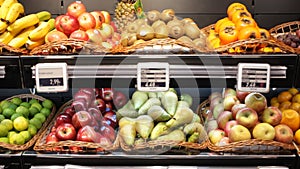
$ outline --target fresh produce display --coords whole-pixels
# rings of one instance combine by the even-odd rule
[[[128,22],[127,26],[122,30],[121,37],[121,44],[124,46],[130,46],[134,44],[141,43],[152,39],[170,38],[181,40],[181,41],[195,46],[204,47],[206,46],[206,37],[201,31],[198,27],[196,23],[190,18],[179,19],[179,18],[175,16],[175,11],[172,9],[166,9],[161,12],[155,10],[147,11],[145,19],[137,19],[132,22]]]
[[[260,93],[252,92],[243,92],[230,88],[226,88],[223,93],[217,92],[213,92],[209,97],[210,106],[204,111],[203,116],[205,119],[205,128],[208,134],[209,139],[212,144],[219,146],[223,146],[235,142],[252,139],[267,140],[272,140],[284,143],[291,144],[294,139],[294,133],[299,127],[299,116],[296,111],[289,109],[283,110],[276,107],[274,103],[270,106],[268,106],[266,97]],[[294,88],[289,90],[296,93],[297,93]],[[275,102],[273,98],[271,102]],[[288,95],[292,97],[292,94]]]
[[[134,0],[118,0],[118,2],[115,9],[115,19],[117,27],[121,30],[126,27],[129,22],[133,22],[136,18],[135,8],[134,5],[136,1]]]
[[[0,106],[0,142],[8,143],[9,144],[22,145],[28,142],[31,138],[35,136],[52,111],[53,103],[51,100],[47,99],[43,101],[40,101],[34,98],[29,99],[25,101],[25,100],[18,97],[15,97],[10,100],[5,100],[1,101]]]
[[[108,49],[112,48],[118,44],[121,35],[117,31],[117,29],[113,21],[111,21],[111,16],[107,11],[103,10],[96,10],[89,12],[81,1],[75,1],[67,6],[67,13],[63,15],[56,17],[55,22],[55,27],[56,29],[48,33],[46,37],[46,42],[52,42],[69,38],[87,41],[100,45]]]
[[[54,29],[54,18],[51,18],[51,13],[47,11],[42,11],[35,14],[29,14],[25,15],[25,10],[22,4],[15,0],[4,0],[0,8],[1,17],[0,26],[0,42],[8,45],[15,48],[25,48],[30,50],[45,43],[45,37],[47,33]]]
[[[74,94],[72,103],[68,106],[64,108],[63,112],[59,112],[60,114],[56,116],[55,121],[50,133],[46,136],[46,143],[56,143],[60,141],[64,141],[68,140],[88,142],[98,143],[106,147],[112,146],[112,145],[116,138],[116,130],[118,126],[117,118],[114,109],[114,102],[116,102],[116,106],[123,106],[127,102],[127,98],[122,92],[116,91],[111,88],[83,88]]]
[[[300,50],[300,29],[299,29],[294,32],[296,33],[292,33],[290,32],[286,34],[284,34],[277,36],[277,39],[284,42],[285,44],[290,46],[294,48],[299,48]]]
[[[203,126],[200,121],[200,117],[189,107],[192,105],[192,97],[188,94],[182,93],[182,95],[178,97],[176,90],[170,89],[165,92],[147,92],[135,91],[132,96],[132,98],[121,108],[117,112],[117,116],[119,120],[119,134],[127,146],[133,146],[142,142],[153,140],[164,141],[172,141],[185,142],[200,143],[206,139],[206,133]]]

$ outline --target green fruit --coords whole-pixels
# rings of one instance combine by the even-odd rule
[[[0,124],[0,137],[6,137],[8,133],[9,130],[7,128],[4,124]]]
[[[9,143],[9,139],[6,137],[0,137],[0,142],[7,143]]]
[[[44,115],[46,116],[44,117],[48,117],[51,113],[51,110],[47,108],[42,108],[40,112],[41,113]]]
[[[22,106],[18,106],[20,107],[17,107],[16,112],[17,113],[23,114],[24,117],[29,117],[29,111],[26,107]]]
[[[23,131],[27,129],[29,124],[27,119],[25,117],[21,116],[19,117],[18,117],[13,121],[13,125],[16,130],[19,131]]]
[[[17,132],[15,131],[9,131],[7,135],[7,138],[10,139],[12,135],[17,134]]]
[[[41,104],[39,103],[33,103],[32,102],[31,107],[36,107],[40,112],[42,108],[43,108]]]
[[[23,106],[29,109],[31,105],[29,105],[31,104],[27,102],[23,102],[18,106]]]
[[[32,118],[35,114],[39,113],[39,110],[35,107],[30,107],[29,110],[29,114]]]
[[[9,106],[10,102],[8,100],[5,100],[1,101],[0,105],[2,109],[7,108]]]
[[[29,102],[29,104],[38,103],[40,102],[38,100],[33,98],[33,100],[32,98]]]
[[[38,129],[39,129],[43,126],[42,125],[41,121],[37,118],[33,118],[29,120],[29,123],[33,125]]]
[[[38,113],[33,117],[39,119],[41,123],[44,123],[46,119],[45,115],[41,113]]]
[[[25,139],[22,135],[18,133],[19,134],[15,134],[10,137],[9,142],[10,144],[14,144],[21,145],[25,143]]]
[[[2,114],[0,114],[0,122],[5,119],[5,116]]]
[[[12,110],[16,110],[16,109],[18,106],[16,104],[12,103],[10,103],[8,107],[9,108],[14,109]]]
[[[32,124],[29,124],[27,131],[29,132],[32,137],[35,135],[36,135],[38,129]]]
[[[13,122],[9,119],[5,119],[2,121],[1,121],[0,125],[1,124],[5,125],[8,130],[9,131],[13,129]]]
[[[11,117],[10,119],[13,121],[18,117],[20,116],[24,116],[22,114],[18,113],[14,113]]]
[[[0,108],[0,112],[1,114],[3,110],[1,106]]]
[[[3,111],[3,113],[2,114],[6,117],[4,118],[10,119],[13,114],[16,113],[14,109],[9,108],[5,108]]]
[[[30,140],[32,138],[30,132],[27,130],[23,131],[22,131],[18,134],[20,134],[24,137],[25,141],[26,142]]]
[[[19,98],[15,97],[16,98],[11,99],[11,102],[15,104],[16,105],[20,105],[22,102],[23,101]]]
[[[53,105],[53,102],[51,100],[47,99],[42,102],[42,106],[49,109],[52,109]]]

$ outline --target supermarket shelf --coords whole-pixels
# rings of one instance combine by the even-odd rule
[[[0,88],[22,88],[22,78],[20,70],[20,60],[18,56],[1,56],[0,59]]]

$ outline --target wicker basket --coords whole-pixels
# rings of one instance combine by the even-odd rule
[[[182,41],[170,38],[165,38],[161,39],[154,39],[140,43],[135,44],[127,47],[124,47],[120,44],[116,47],[111,50],[111,53],[116,54],[129,54],[133,53],[146,54],[189,54],[200,53],[204,53],[208,51],[206,48],[202,47],[203,48],[193,45],[194,44],[189,44]]]
[[[207,145],[209,150],[216,152],[228,152],[242,154],[275,154],[288,153],[295,150],[295,146],[292,144],[288,144],[271,140],[265,140],[253,139],[236,142],[233,142],[223,146],[219,146],[215,145],[208,139],[208,143]],[[206,110],[206,107],[209,107],[209,102],[210,101],[206,100],[199,105],[197,110],[199,114],[203,114],[206,113],[202,111]]]
[[[66,108],[71,105],[71,104],[73,100],[71,100],[61,106],[57,113],[48,126],[39,137],[34,147],[35,152],[36,151],[43,151],[47,152],[52,151],[57,152],[61,152],[82,153],[97,153],[99,152],[104,153],[108,153],[111,151],[116,150],[119,146],[119,142],[118,135],[113,145],[105,147],[102,145],[98,143],[89,142],[77,141],[68,140],[66,141],[60,141],[56,143],[44,143],[46,142],[46,138],[51,131],[51,129],[54,125],[56,120],[56,117],[61,114],[64,110]]]
[[[284,43],[271,36],[269,39],[255,39],[239,40],[225,45],[221,45],[221,46],[215,49],[211,49],[210,53],[211,52],[214,52],[222,54],[226,53],[233,54],[261,54],[282,53],[293,53],[295,52],[293,48],[284,44]],[[215,28],[214,27],[214,23],[201,29],[203,33],[207,36],[209,36],[210,30]]]
[[[271,34],[273,36],[277,38],[280,35],[290,33],[294,34],[296,30],[300,29],[300,21],[295,21],[291,22],[287,22],[276,26],[270,29],[269,31]],[[300,54],[300,49],[298,48],[293,48],[295,53]]]
[[[103,46],[88,42],[80,40],[70,39],[65,39],[67,40],[63,40],[44,44],[31,50],[29,54],[32,55],[61,55],[80,54],[84,55],[97,54],[103,54],[110,53],[110,50],[104,48]]]
[[[0,142],[0,147],[2,147],[4,151],[5,150],[14,150],[18,151],[22,150],[26,150],[33,146],[38,138],[47,127],[50,122],[55,114],[56,110],[56,108],[54,104],[51,112],[44,123],[43,123],[42,127],[38,130],[37,134],[29,140],[29,141],[22,145],[9,144],[7,143]],[[12,97],[5,99],[6,100],[10,100],[17,97],[17,98],[21,98],[23,101],[27,101],[30,99],[36,99],[40,101],[44,101],[46,99],[42,97],[37,95],[27,94],[22,94],[20,95],[16,95]]]
[[[3,43],[0,43],[0,55],[5,56],[13,56],[24,55],[28,54],[28,50],[21,48],[23,49],[20,49],[14,48],[10,46]]]

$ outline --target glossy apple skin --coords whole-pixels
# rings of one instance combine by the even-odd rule
[[[78,92],[77,91],[73,97],[75,101],[80,99],[84,99],[86,103],[86,104],[88,108],[90,106],[93,99],[92,95],[87,93],[80,90]]]
[[[227,89],[223,90],[222,94],[224,99],[226,97],[229,96],[236,96],[237,95],[236,90],[235,90],[231,88],[225,88]]]
[[[109,125],[113,128],[116,128],[118,124],[117,120],[117,116],[115,112],[113,111],[108,111],[107,113],[106,111],[103,117],[104,119],[101,121],[104,122]]]
[[[101,33],[102,40],[103,42],[107,40],[108,39],[112,38],[114,32],[113,28],[110,24],[104,23],[102,23],[102,27],[99,29],[100,35]]]
[[[45,38],[45,42],[47,43],[63,40],[68,39],[68,36],[61,31],[55,30],[53,30],[47,34]]]
[[[275,138],[274,140],[284,143],[285,143],[289,144],[293,142],[293,132],[291,128],[284,124],[280,124],[274,127],[275,129]]]
[[[104,23],[109,24],[110,24],[111,20],[111,17],[108,11],[106,11],[102,10],[101,13],[103,14],[104,18],[105,18]]]
[[[230,111],[234,105],[239,103],[239,101],[237,97],[233,95],[229,95],[225,97],[223,101],[224,109],[225,110],[226,110]]]
[[[76,30],[78,30],[80,27],[79,23],[77,19],[77,18],[74,17],[69,15],[63,15],[59,20],[58,28],[55,29],[59,30],[63,31],[62,32],[68,36],[73,32]]]
[[[54,132],[50,132],[46,138],[46,144],[49,143],[56,143],[60,140],[56,137],[56,133]]]
[[[100,93],[101,93],[101,97],[105,102],[109,102],[113,100],[114,94],[114,89],[112,88],[101,88]]]
[[[95,29],[96,28],[97,29],[102,27],[102,23],[106,22],[105,21],[105,18],[103,14],[102,15],[101,11],[91,11],[93,12],[89,12],[94,16],[96,23]]]
[[[245,98],[249,93],[250,95],[250,92],[245,92],[237,90],[236,91],[236,95],[240,102],[244,102]]]
[[[102,36],[99,30],[97,29],[88,29],[90,30],[86,30],[87,35],[88,33],[89,38],[89,42],[94,43],[98,45],[101,45],[102,41]]]
[[[128,99],[126,95],[122,92],[118,91],[115,91],[114,95],[113,96],[113,102],[116,107],[116,108],[120,108],[122,107],[127,103]]]
[[[71,105],[76,112],[81,111],[86,111],[88,109],[88,105],[85,99],[81,98],[77,98],[79,99],[74,100]]]
[[[255,110],[252,109],[247,107],[248,108],[244,108],[238,111],[236,115],[236,120],[238,123],[239,124],[244,126],[249,129],[253,127],[257,124],[258,118],[258,116]]]
[[[107,102],[105,102],[105,106],[106,106],[105,112],[112,111],[113,109],[113,105],[111,101]]]
[[[79,14],[78,20],[80,27],[80,29],[84,30],[93,29],[94,29],[96,25],[96,21],[93,15],[88,12],[86,12],[82,13],[80,16]]]
[[[71,118],[75,113],[75,109],[74,111],[73,107],[69,106],[71,107],[67,107],[66,110],[65,108],[63,114],[69,115]]]
[[[231,120],[226,123],[224,131],[225,131],[225,135],[228,136],[230,131],[232,127],[238,124],[236,120]]]
[[[80,15],[85,12],[86,12],[86,8],[84,4],[80,1],[77,1],[73,2],[67,6],[67,15],[70,15],[76,18],[80,17],[78,16]]]
[[[100,134],[98,135],[97,144],[98,142],[101,146],[106,147],[111,147],[112,145],[112,143],[110,139]]]
[[[216,145],[224,136],[225,138],[225,132],[223,130],[219,129],[213,129],[215,130],[211,130],[208,134],[208,136],[211,142]]]
[[[281,112],[277,107],[271,106],[269,107],[267,107],[262,113],[260,117],[260,119],[262,122],[266,122],[272,125],[273,126],[274,126],[278,125],[281,121],[282,117],[282,113]]]
[[[104,112],[106,108],[106,104],[104,100],[100,98],[96,98],[93,102],[95,107],[96,106],[101,112]]]
[[[237,104],[236,104],[232,107],[231,111],[233,116],[233,119],[236,119],[236,115],[238,111],[244,108],[246,108],[246,105],[241,103]]]
[[[275,137],[275,128],[271,125],[268,123],[260,123],[258,124],[254,127],[252,132],[253,138],[257,139],[268,140],[273,140]]]
[[[217,121],[219,128],[223,129],[224,131],[227,122],[233,119],[232,114],[232,112],[230,111],[222,111],[224,112],[220,113],[217,119]]]
[[[70,140],[74,140],[76,137],[76,130],[72,124],[68,123],[64,123],[60,125],[56,128],[56,132],[55,134],[57,138],[61,141]]]
[[[234,126],[233,126],[230,131],[228,137],[229,137],[229,141],[232,142],[236,142],[240,141],[247,140],[251,139],[251,134],[249,130],[245,127],[239,124],[238,124]]]
[[[77,30],[71,33],[69,38],[71,39],[75,39],[79,40],[88,41],[89,39],[89,38],[85,31],[81,30]]]
[[[56,17],[55,20],[55,26],[56,30],[61,31],[59,32],[63,32],[63,31],[60,26],[59,27],[61,17],[65,15],[60,15]]]
[[[76,139],[77,141],[92,142],[96,142],[96,131],[90,126],[85,126],[81,128],[80,128],[77,133]]]
[[[245,103],[247,107],[254,109],[257,113],[259,116],[267,106],[267,100],[264,95],[263,95],[260,93],[251,93],[247,95],[245,99]]]
[[[96,107],[90,107],[88,110],[89,113],[94,117],[96,121],[100,122],[103,118],[101,111]]]
[[[211,98],[210,103],[210,110],[213,111],[216,105],[221,104],[219,103],[223,103],[223,99],[224,98],[220,97],[214,96],[216,97]]]
[[[61,114],[59,115],[58,115],[56,119],[55,125],[56,129],[59,125],[66,123],[70,123],[71,125],[72,121],[72,117],[69,115],[65,114]]]
[[[110,126],[106,124],[103,124],[100,128],[100,132],[102,136],[109,138],[112,143],[115,139],[116,137],[116,134],[114,128],[113,128]]]
[[[91,124],[92,120],[92,116],[86,111],[78,111],[80,112],[76,112],[73,116],[72,119],[72,123],[76,129],[78,129],[87,125]]]

